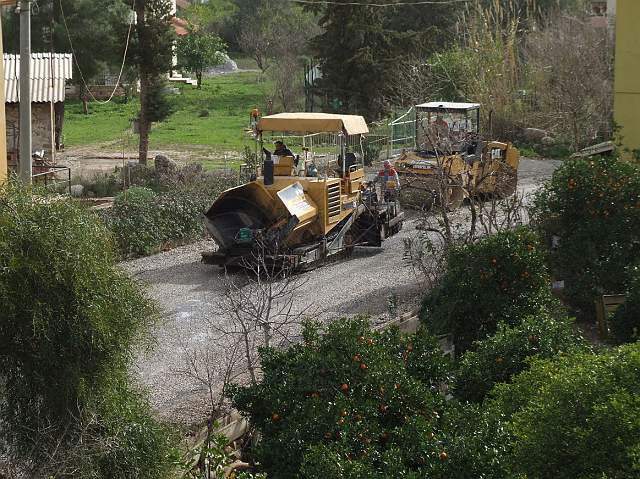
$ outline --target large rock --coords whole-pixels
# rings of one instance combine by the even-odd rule
[[[536,128],[523,128],[522,134],[525,140],[532,143],[538,143],[544,138],[549,136],[547,132],[544,130]]]
[[[546,146],[550,146],[555,144],[555,140],[553,137],[549,136],[545,136],[540,140],[541,144],[542,144]]]
[[[205,73],[206,76],[212,76],[229,73],[233,72],[238,70],[238,67],[235,61],[232,60],[227,54],[223,54],[224,58],[224,62],[217,66],[208,69]]]
[[[76,197],[81,197],[83,194],[84,190],[84,186],[81,184],[75,184],[70,187],[71,196]]]
[[[167,156],[163,155],[157,155],[154,160],[154,165],[156,173],[163,174],[170,172],[175,171],[176,167],[176,163],[168,158]]]

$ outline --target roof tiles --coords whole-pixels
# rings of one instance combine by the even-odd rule
[[[65,92],[66,80],[71,79],[73,71],[73,62],[71,54],[33,53],[31,61],[31,94],[33,102],[62,102],[65,98]],[[19,101],[20,55],[12,54],[4,54],[5,98],[6,103],[15,103]]]

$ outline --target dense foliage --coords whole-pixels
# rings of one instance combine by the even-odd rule
[[[99,219],[74,202],[61,198],[32,196],[29,192],[10,183],[0,193],[0,297],[0,367],[2,371],[0,407],[0,444],[5,450],[0,455],[22,461],[32,477],[63,476],[71,471],[82,471],[81,477],[162,477],[168,468],[168,432],[151,417],[146,400],[129,385],[127,368],[154,315],[153,308],[138,286],[114,265],[115,257],[111,236]]]
[[[614,339],[620,343],[634,342],[640,340],[640,269],[636,267],[633,274],[624,304],[620,305],[611,319],[609,324],[611,333]]]
[[[539,246],[537,234],[526,228],[519,228],[512,231],[506,231],[484,238],[477,242],[452,249],[447,258],[446,273],[439,285],[426,295],[422,305],[421,319],[428,328],[437,334],[452,333],[457,353],[462,353],[471,347],[474,341],[483,339],[495,333],[498,324],[516,325],[526,317],[545,312],[553,303],[550,291],[550,281],[543,252]]]
[[[625,292],[630,276],[631,267],[640,261],[640,167],[616,158],[579,159],[568,161],[555,171],[551,180],[536,194],[532,219],[535,226],[541,233],[550,247],[549,259],[552,271],[557,278],[565,280],[565,293],[569,303],[585,316],[592,316],[594,312],[594,301],[599,295]]]
[[[120,251],[126,256],[146,255],[157,252],[163,248],[184,243],[190,240],[202,238],[204,233],[202,219],[205,206],[192,196],[183,194],[176,190],[159,194],[149,189],[142,187],[133,187],[117,196],[112,209],[106,216],[108,226],[113,232]]]
[[[446,461],[446,452],[439,433],[439,418],[446,401],[438,392],[439,385],[447,379],[448,365],[435,340],[423,332],[404,337],[395,329],[379,332],[372,331],[365,320],[339,320],[323,328],[310,324],[306,326],[303,343],[294,345],[283,351],[268,349],[261,352],[263,379],[257,385],[232,389],[234,405],[242,412],[248,415],[263,437],[255,456],[270,477],[323,477],[327,478],[358,477],[401,477],[420,471],[421,475],[438,473]]]
[[[323,31],[310,42],[315,55],[319,60],[323,76],[318,87],[320,93],[330,99],[329,103],[336,110],[364,115],[371,120],[379,118],[389,107],[386,103],[397,67],[413,55],[417,56],[444,44],[447,38],[446,31],[455,19],[452,5],[425,5],[415,6],[405,5],[389,8],[366,7],[347,4],[324,4],[319,3],[308,7],[320,14],[318,23]]]
[[[196,29],[192,29],[188,34],[179,38],[176,44],[176,51],[179,61],[179,66],[196,75],[198,90],[201,86],[203,73],[209,68],[224,63],[225,57],[226,46],[222,40],[216,35]]]
[[[75,59],[82,72],[81,77],[74,62],[73,80],[79,84],[83,76],[90,85],[92,80],[106,65],[116,71],[121,67],[130,16],[131,1],[103,0],[99,2],[92,0],[56,0],[45,2],[32,2],[31,27],[31,47],[33,52],[71,52],[73,47]],[[4,52],[19,53],[19,15],[14,8],[2,9],[4,44]]]
[[[508,449],[508,473],[503,477],[525,477],[533,479],[542,479],[562,477],[581,479],[638,477],[640,470],[638,455],[640,443],[640,348],[636,345],[630,345],[596,355],[584,353],[556,357],[552,360],[535,362],[530,370],[518,375],[511,384],[498,386],[495,399],[490,406],[496,416],[505,418],[504,425],[509,436]]]
[[[104,213],[103,217],[114,238],[122,257],[146,255],[158,252],[163,249],[204,238],[203,214],[211,205],[220,192],[234,184],[235,179],[215,172],[204,172],[199,165],[191,165],[186,167],[161,173],[153,169],[142,167],[132,170],[131,181],[140,186],[132,187],[116,196],[113,207]]]
[[[531,358],[549,358],[558,354],[567,353],[578,350],[583,344],[572,328],[571,322],[567,319],[554,317],[548,313],[539,313],[538,315],[527,317],[521,323],[514,326],[499,325],[496,334],[478,343],[473,351],[468,351],[462,355],[457,373],[454,395],[462,400],[480,403],[496,384],[510,382],[512,377],[528,368]]]

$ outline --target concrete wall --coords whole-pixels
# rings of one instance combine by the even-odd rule
[[[34,150],[41,149],[45,149],[49,155],[52,148],[53,134],[51,126],[51,103],[32,103],[32,144]],[[6,115],[6,125],[7,151],[11,152],[19,150],[19,109],[17,103],[5,103]]]
[[[630,150],[640,149],[640,32],[638,28],[640,24],[640,0],[618,0],[615,8],[616,28],[615,68],[614,103],[614,119],[621,128],[620,134],[622,138],[623,145]]]

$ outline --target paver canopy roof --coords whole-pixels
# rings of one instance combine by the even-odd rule
[[[473,103],[451,102],[429,102],[425,103],[416,105],[416,108],[421,109],[437,110],[446,111],[452,111],[454,110],[465,111],[481,107],[479,103]]]
[[[318,113],[282,113],[261,117],[256,128],[260,131],[291,132],[304,133],[339,132],[344,130],[348,135],[365,134],[369,131],[366,123],[363,117],[358,115],[349,115]]]

